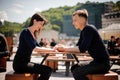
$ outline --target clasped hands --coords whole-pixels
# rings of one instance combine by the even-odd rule
[[[61,44],[57,44],[59,45],[56,45],[53,49],[59,52],[65,52],[65,46]]]

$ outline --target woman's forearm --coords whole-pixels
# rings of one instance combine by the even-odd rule
[[[35,47],[34,50],[36,52],[54,52],[55,50],[50,48],[40,47]]]

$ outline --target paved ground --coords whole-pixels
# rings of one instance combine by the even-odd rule
[[[69,80],[67,79],[71,80],[74,80],[71,73],[70,74],[70,75],[66,77],[65,74],[65,68],[64,63],[59,63],[61,64],[58,68],[58,69],[54,74],[53,72],[50,78],[50,80]],[[12,70],[13,70],[12,67],[12,61],[8,61],[7,61],[7,71],[5,72],[0,73],[0,80],[6,80],[4,79],[5,77],[6,72],[8,72]],[[38,56],[36,57],[33,56],[31,60],[31,61],[36,62],[40,62],[42,58]],[[112,66],[112,70],[114,70],[119,69],[120,70],[120,67],[120,66],[116,65],[114,65]],[[120,80],[120,71],[119,71],[118,70],[119,76],[119,80]],[[14,54],[11,58],[11,60],[14,58]]]

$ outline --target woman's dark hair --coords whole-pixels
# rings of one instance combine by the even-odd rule
[[[35,13],[31,18],[31,20],[29,26],[29,27],[33,25],[33,23],[34,19],[38,21],[45,21],[46,24],[47,20],[44,18],[46,17],[44,17],[40,14],[39,13]]]
[[[47,19],[46,21],[45,17],[38,13],[35,13],[31,18],[31,20],[29,26],[29,27],[33,25],[34,18],[36,21],[44,21],[44,24],[47,23]],[[34,31],[34,35],[37,40],[37,35],[41,34],[40,33],[40,28],[38,31]]]

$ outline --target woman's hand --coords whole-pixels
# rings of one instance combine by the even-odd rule
[[[58,52],[57,48],[53,48],[52,51],[53,52]]]

